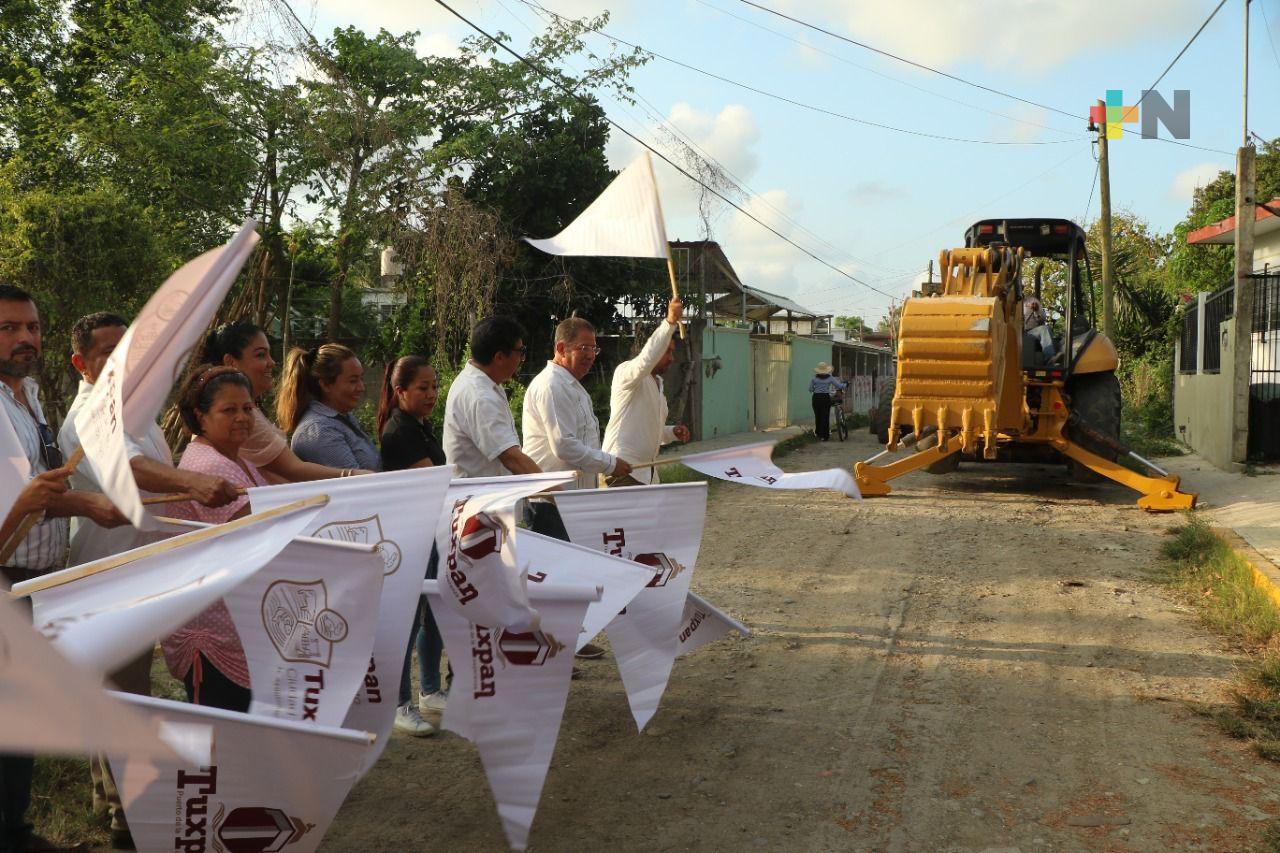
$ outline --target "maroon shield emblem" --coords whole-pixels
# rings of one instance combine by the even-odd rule
[[[646,553],[634,555],[633,560],[643,565],[654,568],[655,574],[646,587],[660,587],[664,586],[684,569],[679,563],[671,559],[662,553]]]
[[[499,651],[508,664],[523,666],[541,666],[565,647],[562,644],[540,631],[534,632],[514,632],[504,629],[500,634],[497,645]]]
[[[501,550],[504,534],[502,525],[486,513],[480,512],[472,516],[465,521],[458,539],[459,550],[471,560],[478,560],[497,553]]]
[[[312,827],[297,818],[291,818],[281,809],[264,807],[237,807],[229,813],[218,828],[217,835],[228,853],[275,853],[301,838]]]

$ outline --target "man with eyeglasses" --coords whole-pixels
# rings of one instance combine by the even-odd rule
[[[483,477],[538,473],[542,470],[537,463],[522,451],[520,439],[502,385],[515,375],[528,352],[523,342],[524,332],[519,323],[510,317],[496,316],[481,321],[473,328],[470,339],[471,358],[450,386],[446,401],[442,438],[446,457],[459,477]]]
[[[0,405],[9,418],[26,455],[33,477],[63,467],[64,462],[53,432],[45,420],[38,396],[40,387],[33,377],[39,366],[41,351],[41,328],[37,307],[29,294],[13,285],[0,284]],[[70,490],[51,498],[42,517],[31,529],[0,570],[9,585],[63,568],[68,551],[68,516],[84,516],[107,528],[128,523],[126,518],[101,494]],[[34,762],[32,756],[0,755],[0,850],[52,849],[47,842],[33,835],[31,826],[26,820]]]
[[[590,371],[599,352],[594,327],[584,318],[572,317],[561,322],[555,330],[554,357],[527,387],[523,402],[524,452],[545,471],[578,471],[581,475],[567,488],[595,488],[597,474],[624,476],[631,474],[631,466],[626,460],[601,450],[601,432],[591,398],[581,382]]]

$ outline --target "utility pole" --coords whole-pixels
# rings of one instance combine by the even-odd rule
[[[1111,200],[1110,192],[1107,124],[1104,120],[1098,127],[1100,213],[1100,234],[1102,261],[1103,309],[1103,333],[1111,341],[1115,342],[1114,325],[1114,299]],[[1099,100],[1098,104],[1105,112],[1106,104],[1104,100]]]
[[[1236,157],[1236,223],[1234,243],[1235,258],[1232,439],[1232,460],[1241,464],[1247,461],[1254,299],[1253,261],[1254,245],[1256,166],[1256,150],[1250,140],[1248,124],[1249,32],[1249,0],[1244,1],[1243,140]]]

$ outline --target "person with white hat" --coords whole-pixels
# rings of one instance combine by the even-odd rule
[[[811,380],[809,389],[812,396],[812,406],[815,417],[815,432],[820,441],[828,441],[830,429],[830,412],[835,392],[846,389],[846,384],[834,376],[832,366],[824,361],[815,366],[815,377]]]

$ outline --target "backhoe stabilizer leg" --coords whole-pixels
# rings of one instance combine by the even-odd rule
[[[888,495],[891,491],[888,482],[916,470],[920,469],[960,451],[963,443],[962,435],[956,434],[930,448],[910,455],[886,465],[879,466],[860,461],[855,463],[853,471],[856,482],[863,497],[875,497]]]
[[[1089,451],[1065,438],[1061,437],[1053,441],[1053,446],[1062,453],[1104,476],[1142,494],[1136,504],[1148,512],[1167,512],[1190,509],[1195,506],[1198,494],[1179,491],[1180,479],[1177,475],[1171,475],[1167,478],[1148,477]]]

